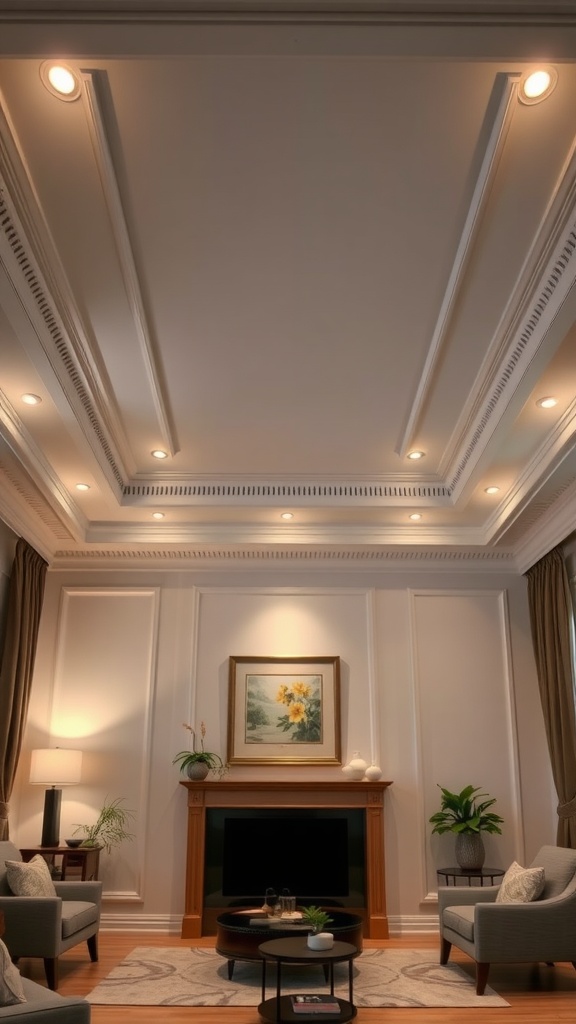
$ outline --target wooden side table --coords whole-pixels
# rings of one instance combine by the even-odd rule
[[[449,867],[437,869],[437,875],[445,880],[446,885],[456,885],[456,878],[462,878],[467,879],[467,883],[471,888],[473,879],[478,879],[480,886],[497,884],[493,880],[502,877],[505,873],[504,869],[497,868],[485,867],[478,869],[468,870],[458,867]]]
[[[38,846],[33,848],[24,848],[20,850],[23,860],[28,863],[34,855],[41,854],[47,862],[52,872],[60,871],[61,880],[66,880],[67,874],[81,881],[98,879],[100,848],[84,847],[71,848],[67,846],[49,847]]]

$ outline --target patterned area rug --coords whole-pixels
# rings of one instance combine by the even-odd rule
[[[228,980],[228,962],[210,948],[182,948],[138,947],[103,980],[86,998],[93,1004],[208,1006],[257,1006],[261,1000],[261,966],[255,963],[236,961],[232,981]],[[487,987],[485,996],[477,996],[472,979],[456,965],[439,966],[437,954],[427,950],[367,949],[354,962],[354,1002],[359,1007],[505,1007],[509,1004]],[[282,967],[282,993],[327,992],[321,967]],[[338,964],[334,968],[336,994],[348,999],[348,965]],[[267,970],[267,998],[275,995],[275,968],[270,964]]]

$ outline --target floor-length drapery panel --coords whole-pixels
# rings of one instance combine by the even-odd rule
[[[16,548],[9,589],[5,643],[0,668],[0,840],[8,839],[9,835],[8,807],[18,763],[27,713],[44,591],[47,564],[35,550],[23,539],[19,539]]]
[[[540,693],[553,775],[559,802],[557,840],[559,846],[576,848],[576,719],[574,703],[574,685],[570,642],[571,598],[567,573],[562,553],[557,547],[526,572],[532,635]]]

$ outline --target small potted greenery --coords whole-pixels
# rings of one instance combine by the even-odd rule
[[[333,922],[333,918],[321,908],[312,905],[301,909],[303,923],[310,926],[312,930],[312,934],[308,936],[307,943],[311,949],[320,950],[330,948],[333,944],[334,939],[333,934],[325,931],[326,926]]]
[[[433,825],[432,834],[442,834],[450,831],[456,835],[456,858],[460,867],[466,870],[477,870],[483,866],[485,855],[481,832],[501,834],[502,818],[494,812],[487,810],[497,801],[485,793],[480,793],[480,788],[469,785],[459,793],[454,793],[440,786],[442,796],[441,809],[431,816],[429,822]]]
[[[74,834],[81,832],[85,835],[80,844],[82,847],[105,848],[108,853],[115,846],[126,840],[131,840],[135,837],[127,831],[127,827],[134,818],[134,812],[121,806],[125,798],[117,798],[109,803],[105,803],[99,814],[97,821],[92,825],[78,825],[75,829]]]
[[[219,778],[229,769],[219,755],[205,750],[204,743],[206,732],[205,724],[202,720],[200,727],[200,750],[196,751],[196,734],[191,725],[183,722],[183,727],[192,734],[192,750],[184,750],[178,753],[173,760],[172,764],[178,764],[182,772],[186,772],[190,780],[195,781],[204,780],[210,771],[214,772]]]

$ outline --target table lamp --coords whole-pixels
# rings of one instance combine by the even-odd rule
[[[59,843],[60,815],[62,791],[60,787],[79,783],[81,777],[82,751],[60,748],[32,750],[30,777],[30,784],[44,785],[51,787],[46,790],[45,797],[41,846],[46,847],[57,847]]]

